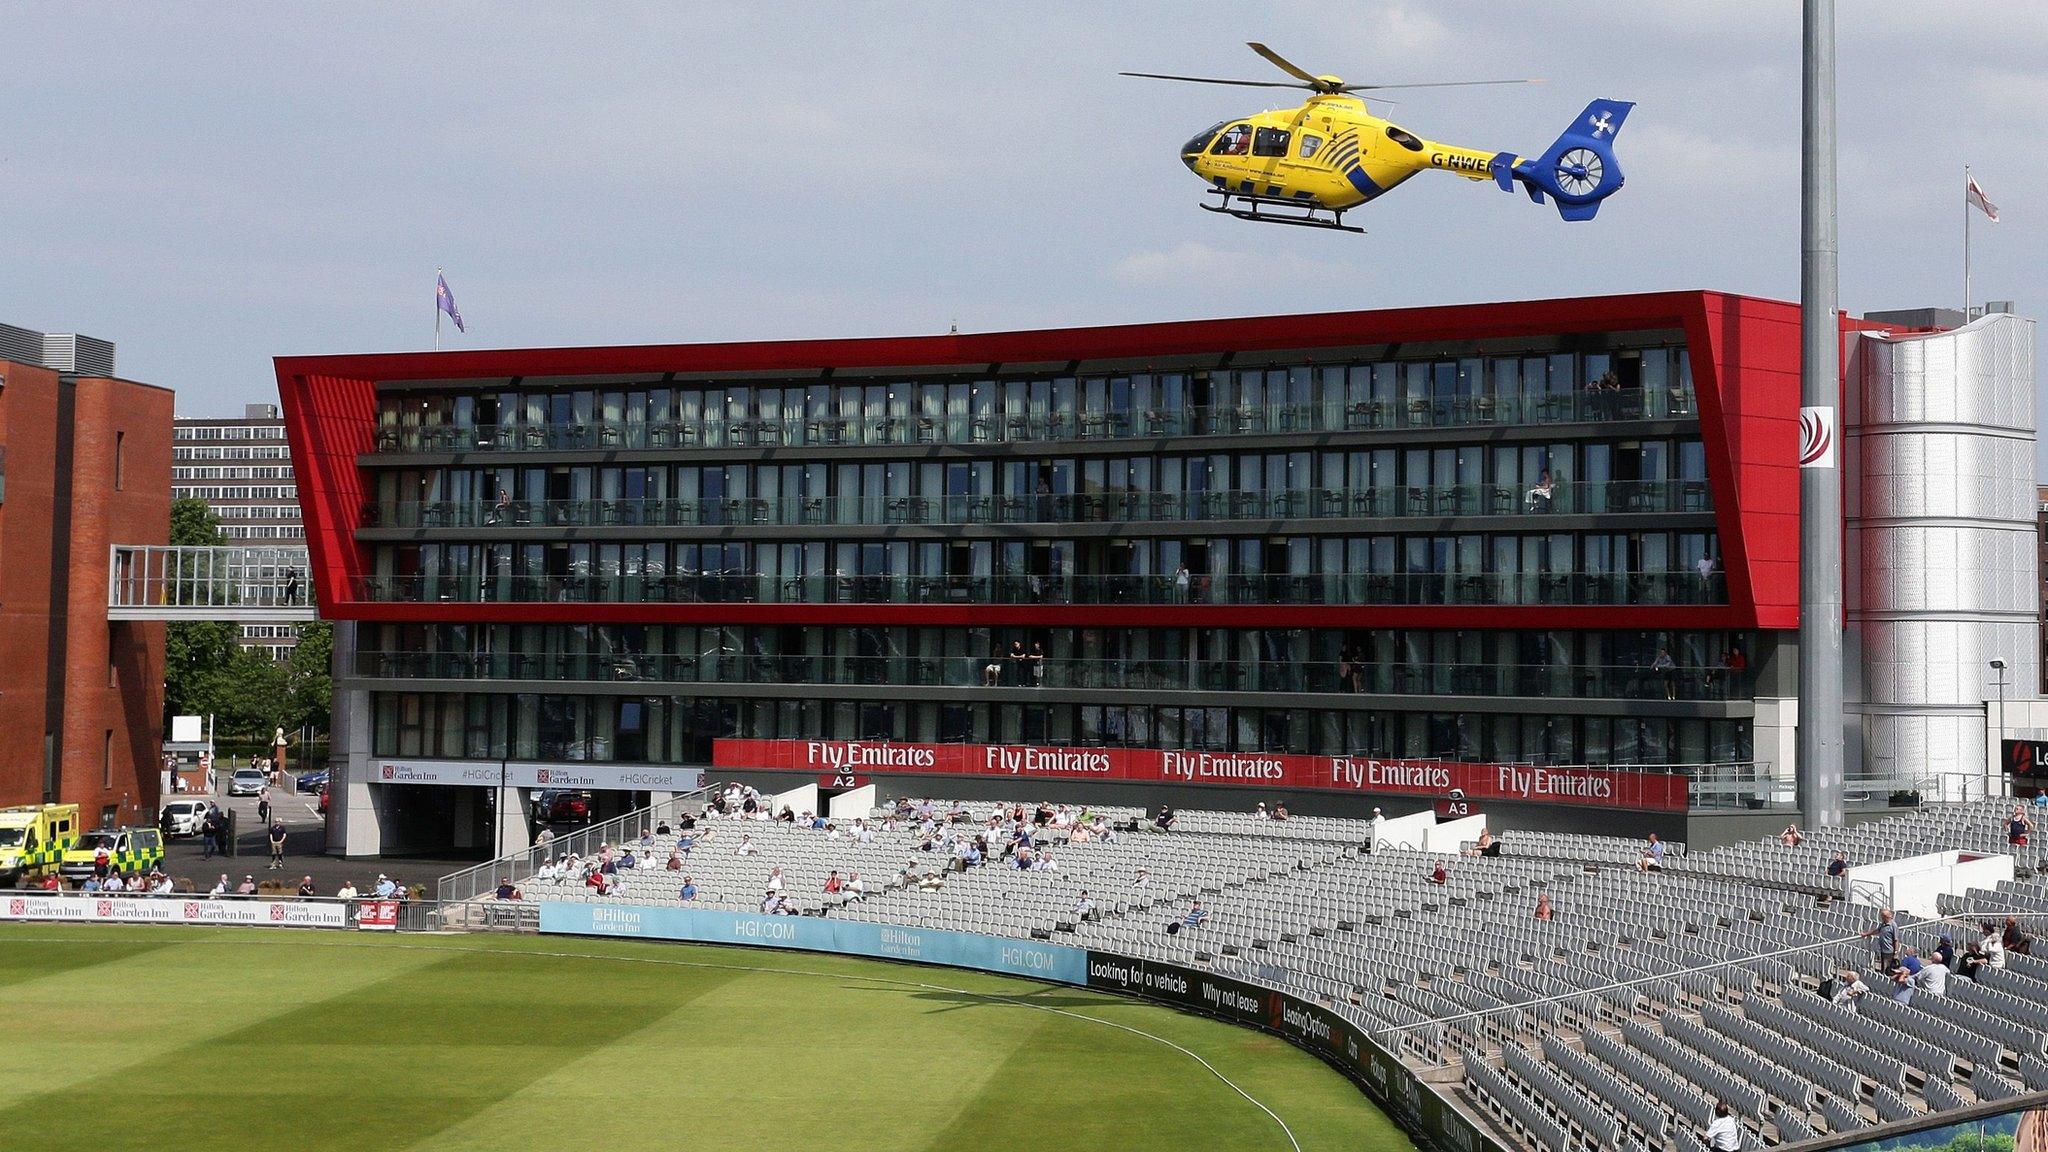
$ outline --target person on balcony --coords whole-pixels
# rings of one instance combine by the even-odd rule
[[[1667,647],[1660,646],[1653,660],[1651,670],[1661,682],[1666,700],[1675,700],[1677,683],[1676,666],[1675,660]]]

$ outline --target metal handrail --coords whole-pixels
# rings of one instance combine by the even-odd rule
[[[546,847],[536,844],[444,876],[436,882],[436,898],[445,905],[467,904],[494,893],[502,883],[517,884],[528,878],[548,857],[572,854],[580,856],[594,854],[601,845],[622,843],[629,831],[636,838],[642,829],[652,829],[665,818],[678,816],[687,808],[702,807],[716,788],[708,784],[694,791],[676,794],[668,800],[554,837]]]

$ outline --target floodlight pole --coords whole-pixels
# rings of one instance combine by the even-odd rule
[[[1844,761],[1842,532],[1839,403],[1841,394],[1837,261],[1834,0],[1803,0],[1801,375],[1802,433],[1812,427],[1827,439],[1824,453],[1813,452],[1806,434],[1801,437],[1800,629],[1796,750],[1796,794],[1803,823],[1811,829],[1843,824]]]

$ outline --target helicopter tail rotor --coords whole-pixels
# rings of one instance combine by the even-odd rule
[[[1494,158],[1491,173],[1503,190],[1512,190],[1516,183],[1521,183],[1533,201],[1541,204],[1546,193],[1555,200],[1561,217],[1567,221],[1592,220],[1601,201],[1621,188],[1624,177],[1612,146],[1633,104],[1620,101],[1594,100],[1541,157],[1529,161],[1504,153]]]

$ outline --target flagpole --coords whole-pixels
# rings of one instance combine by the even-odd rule
[[[440,316],[442,311],[439,294],[439,286],[443,270],[437,266],[437,280],[435,304],[435,351],[440,351],[440,331],[441,327]],[[1966,299],[1967,297],[1967,282],[1966,284]],[[1966,253],[1967,251],[1967,239],[1966,241]]]
[[[1965,165],[1965,195],[1964,208],[1965,230],[1963,252],[1963,285],[1964,289],[1962,319],[1964,324],[1968,324],[1970,320],[1971,277],[1970,272],[1970,233],[1971,229],[1969,192],[1971,179],[1969,165]]]

